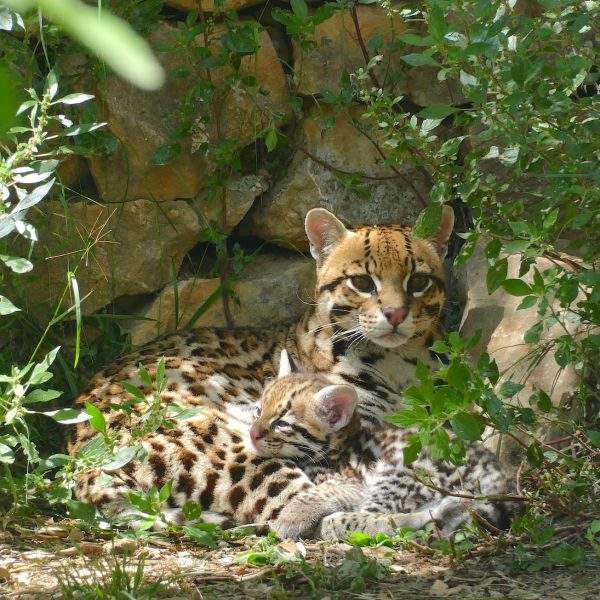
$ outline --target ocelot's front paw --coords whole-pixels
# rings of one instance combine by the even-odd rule
[[[280,539],[287,539],[296,540],[300,538],[310,538],[315,537],[314,533],[324,514],[329,512],[317,506],[293,501],[282,510],[277,518],[269,523],[271,530],[275,532]]]
[[[337,540],[346,538],[349,532],[359,532],[374,536],[380,533],[390,536],[394,536],[398,529],[405,528],[417,530],[432,520],[430,511],[422,511],[411,513],[377,513],[376,512],[337,512],[329,515],[324,518],[316,532],[318,538],[328,540]]]

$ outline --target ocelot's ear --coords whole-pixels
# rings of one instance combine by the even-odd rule
[[[319,263],[326,257],[334,246],[342,239],[346,237],[349,233],[345,226],[333,214],[326,210],[321,208],[310,209],[305,218],[305,230],[310,243],[310,251],[312,256]]]
[[[453,230],[455,218],[454,216],[454,212],[451,206],[447,205],[442,205],[442,211],[440,225],[436,233],[432,236],[431,240],[434,244],[439,255],[442,259],[446,256],[448,247],[448,241]]]
[[[324,388],[315,394],[315,406],[314,411],[317,418],[323,422],[330,431],[337,431],[348,425],[355,411],[358,401],[358,397],[356,391],[352,386],[346,385],[332,385]]]

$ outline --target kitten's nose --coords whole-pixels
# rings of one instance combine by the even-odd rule
[[[262,439],[263,436],[259,430],[254,427],[250,429],[250,437],[253,442],[255,442],[261,439]]]
[[[405,307],[396,308],[388,307],[382,310],[388,322],[394,326],[401,324],[406,318],[408,311]]]

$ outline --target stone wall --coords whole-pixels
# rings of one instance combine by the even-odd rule
[[[93,67],[86,57],[65,56],[64,67],[74,88],[94,93],[98,119],[107,122],[102,149],[85,160],[73,157],[60,167],[64,184],[85,194],[46,207],[50,217],[41,228],[34,279],[28,290],[29,302],[36,308],[60,297],[67,269],[76,273],[86,315],[115,303],[121,312],[145,318],[127,325],[135,345],[187,323],[201,312],[197,325],[264,326],[295,321],[312,298],[314,276],[303,228],[304,216],[311,207],[326,207],[348,224],[412,223],[430,200],[431,183],[428,171],[407,161],[390,165],[386,148],[378,142],[377,124],[365,117],[365,108],[350,94],[340,98],[340,80],[365,66],[365,53],[397,42],[399,34],[420,33],[417,21],[408,21],[375,5],[358,5],[355,20],[347,8],[336,12],[299,41],[272,16],[278,5],[260,0],[227,0],[224,7],[239,11],[236,22],[219,16],[208,29],[203,24],[215,9],[213,0],[201,0],[207,17],[185,25],[186,13],[197,8],[197,0],[166,0],[170,7],[145,35],[168,74],[167,84],[156,93],[143,92]],[[484,324],[486,347],[509,374],[513,351],[534,315],[516,315],[515,299],[499,292],[491,299],[481,287],[487,263],[481,252],[469,261],[463,277],[469,307],[462,323],[465,335]],[[458,81],[438,81],[436,68],[410,65],[386,51],[372,74],[385,89],[402,96],[413,113],[433,104],[460,104],[464,101]],[[227,312],[220,293],[240,264],[234,260],[214,271],[215,260],[204,261],[208,228],[230,234],[230,247],[238,240],[248,254],[262,250],[231,286]],[[571,370],[559,376],[540,364],[532,385],[553,389],[556,402],[568,397],[578,382]],[[258,44],[252,53],[231,41],[231,32],[242,32]],[[323,3],[309,2],[311,12]]]
[[[167,84],[157,92],[144,92],[97,68],[84,56],[64,56],[63,71],[74,89],[94,93],[97,120],[107,123],[101,135],[102,147],[86,159],[72,158],[62,164],[60,174],[66,186],[85,192],[88,202],[75,195],[67,205],[52,205],[36,251],[39,258],[28,295],[33,306],[56,299],[64,287],[61,273],[75,270],[86,315],[116,302],[120,309],[157,320],[133,326],[136,343],[184,322],[187,314],[174,315],[168,299],[174,290],[173,273],[178,273],[183,294],[190,294],[189,302],[200,304],[219,287],[214,271],[199,260],[202,232],[211,225],[237,239],[253,240],[253,248],[265,242],[257,270],[251,267],[234,288],[242,309],[230,311],[235,325],[252,324],[252,305],[258,306],[263,281],[254,274],[274,273],[284,263],[279,283],[282,297],[310,298],[312,269],[305,267],[307,244],[303,228],[304,216],[311,207],[323,206],[348,223],[412,223],[429,201],[429,173],[410,163],[388,166],[386,153],[373,137],[373,122],[364,119],[365,107],[353,100],[334,106],[326,101],[339,87],[340,75],[364,67],[363,44],[380,35],[385,43],[392,43],[410,27],[399,15],[390,16],[379,6],[358,5],[357,16],[361,39],[348,9],[335,12],[300,43],[271,15],[274,5],[256,0],[226,1],[225,8],[239,11],[235,22],[220,14],[208,28],[198,27],[215,9],[213,1],[202,1],[206,16],[184,25],[188,12],[197,8],[196,1],[169,0],[161,18],[143,33],[167,72]],[[396,58],[383,60],[375,71],[388,90],[405,94],[417,106],[461,100],[456,87],[440,84],[430,67],[411,68]],[[257,51],[236,56],[230,52],[232,31],[256,36]],[[199,323],[225,324],[222,303],[217,299]],[[275,151],[266,152],[265,131],[279,131]],[[289,321],[297,317],[298,310],[274,311],[274,320]],[[323,3],[309,2],[311,12]],[[260,324],[263,318],[256,314],[253,322]]]

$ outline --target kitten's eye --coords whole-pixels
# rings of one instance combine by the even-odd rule
[[[375,283],[371,277],[367,275],[358,275],[350,278],[351,285],[356,291],[364,293],[372,293],[376,291]]]
[[[272,430],[277,430],[281,431],[288,430],[291,428],[290,424],[283,420],[284,419],[279,418],[272,422],[270,426]]]
[[[429,276],[421,273],[417,273],[412,275],[408,281],[407,286],[407,292],[412,295],[418,293],[423,292],[430,286],[431,280]]]

